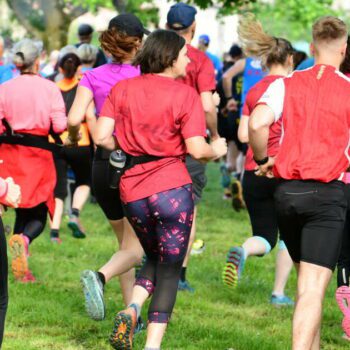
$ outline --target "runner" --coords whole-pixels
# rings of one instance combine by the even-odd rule
[[[253,237],[247,239],[240,247],[236,246],[230,249],[227,256],[227,261],[223,273],[223,281],[226,285],[236,287],[242,275],[245,263],[248,257],[255,256],[266,256],[275,246],[278,239],[278,231],[277,218],[274,201],[274,194],[277,183],[275,179],[255,176],[255,169],[257,165],[253,158],[252,150],[249,146],[246,158],[243,182],[243,193],[252,225]],[[287,75],[293,71],[293,57],[294,51],[290,42],[282,38],[275,38],[265,33],[260,23],[250,16],[246,16],[239,19],[238,33],[246,54],[260,59],[264,68],[268,71],[268,75],[250,89],[245,100],[238,132],[239,139],[245,143],[249,143],[248,130],[248,124],[249,118],[256,104],[270,84],[277,79]],[[275,285],[270,300],[272,304],[280,306],[285,305],[293,305],[292,300],[283,294],[293,264],[284,244],[281,240],[277,257]],[[277,154],[281,135],[281,121],[271,126],[269,139],[268,154],[273,157]]]
[[[33,282],[35,279],[28,267],[27,259],[29,246],[44,230],[47,218],[47,211],[52,217],[54,210],[54,198],[53,193],[56,182],[54,162],[51,152],[53,145],[49,144],[47,139],[50,129],[57,133],[61,133],[66,127],[65,107],[61,93],[55,84],[38,76],[39,62],[39,51],[33,40],[25,39],[14,46],[14,62],[21,72],[20,76],[0,86],[0,119],[5,126],[8,139],[1,138],[0,152],[3,162],[0,168],[0,176],[4,178],[11,176],[21,188],[22,194],[22,199],[16,211],[16,218],[14,228],[14,234],[9,242],[12,258],[12,269],[15,279],[24,282]],[[11,136],[12,131],[22,136]]]
[[[105,308],[103,296],[105,283],[115,276],[119,276],[125,305],[129,304],[135,277],[135,273],[133,267],[141,261],[143,252],[137,238],[124,214],[118,189],[111,189],[109,185],[109,162],[110,152],[97,146],[93,162],[92,181],[93,191],[97,201],[111,225],[118,239],[120,250],[114,254],[108,262],[96,272],[89,270],[84,271],[81,276],[85,298],[87,311],[90,317],[96,320],[102,320],[105,316]],[[76,96],[68,117],[68,124],[69,134],[66,144],[76,144],[80,126],[84,119],[87,110],[91,102],[95,104],[97,117],[99,116],[102,106],[112,87],[121,80],[134,77],[140,74],[139,68],[132,66],[131,62],[140,46],[143,36],[147,32],[137,17],[131,14],[123,14],[113,18],[110,22],[108,29],[101,34],[100,39],[102,48],[112,56],[113,62],[94,69],[85,73],[79,85]],[[94,124],[90,123],[90,133],[94,139]]]
[[[206,116],[207,127],[210,132],[210,136],[213,141],[219,138],[217,127],[217,114],[215,102],[213,98],[213,93],[216,85],[214,68],[210,60],[204,53],[190,45],[195,33],[196,26],[195,17],[197,12],[195,8],[189,5],[180,2],[172,6],[167,15],[167,28],[174,31],[186,40],[188,55],[191,61],[188,65],[186,77],[179,79],[184,83],[196,89],[201,98],[202,103]],[[179,284],[179,289],[185,291],[194,292],[194,289],[191,287],[186,278],[187,267],[192,245],[195,239],[196,229],[196,220],[197,206],[200,202],[207,179],[205,174],[206,166],[189,156],[186,159],[186,164],[192,180],[195,206],[194,217],[188,251],[184,263]],[[201,247],[203,250],[204,242]]]
[[[91,152],[90,137],[86,122],[82,124],[80,131],[83,136],[77,147],[72,148],[64,147],[59,153],[54,154],[55,164],[57,175],[57,181],[55,189],[55,213],[52,221],[50,235],[52,242],[60,243],[59,233],[64,207],[64,201],[67,196],[67,188],[68,182],[67,178],[68,164],[72,170],[75,178],[75,186],[72,198],[72,206],[68,226],[72,231],[73,238],[86,238],[85,231],[81,225],[79,217],[84,205],[89,198],[91,183]],[[79,57],[72,52],[63,56],[59,63],[60,72],[64,75],[64,79],[60,80],[57,84],[61,91],[65,104],[67,114],[68,114],[74,100],[79,82],[78,77],[78,69],[81,64]]]
[[[129,166],[121,179],[120,188],[122,199],[125,204],[126,213],[145,251],[147,259],[137,278],[130,305],[116,315],[114,328],[110,338],[110,343],[114,349],[132,349],[132,338],[141,307],[148,297],[152,297],[148,313],[148,322],[146,349],[159,349],[175,303],[179,278],[183,261],[186,255],[193,217],[194,207],[191,179],[184,163],[186,153],[199,160],[206,161],[223,156],[227,150],[225,139],[218,139],[210,145],[205,142],[206,133],[205,118],[201,101],[196,90],[174,79],[186,75],[186,67],[189,62],[186,41],[171,30],[158,30],[149,35],[143,47],[136,57],[134,64],[140,66],[142,76],[118,83],[112,90],[102,110],[97,124],[96,139],[98,144],[109,149],[116,149],[117,143],[130,157]]]
[[[313,48],[316,65],[308,70],[294,72],[290,77],[273,82],[260,100],[249,121],[249,138],[256,162],[260,165],[257,174],[270,176],[272,166],[274,176],[280,178],[275,195],[276,206],[280,231],[298,271],[298,285],[297,300],[293,320],[293,350],[320,349],[320,329],[322,313],[322,303],[340,252],[347,205],[344,193],[344,183],[337,179],[343,179],[349,164],[348,152],[349,148],[350,108],[348,96],[350,95],[350,80],[337,70],[345,56],[347,44],[347,28],[344,22],[337,18],[329,16],[317,20],[313,27]],[[282,118],[283,138],[276,159],[268,157],[267,149],[269,130],[270,126]]]
[[[8,302],[8,265],[7,256],[6,241],[4,229],[1,217],[4,213],[5,210],[4,205],[12,207],[17,208],[20,202],[21,198],[21,194],[20,187],[14,183],[12,178],[4,179],[0,177],[0,348],[1,348],[3,339],[5,320],[7,310]]]
[[[78,55],[81,61],[82,66],[80,70],[83,75],[86,71],[92,70],[97,58],[98,48],[93,45],[89,44],[83,44],[79,46],[78,51]]]

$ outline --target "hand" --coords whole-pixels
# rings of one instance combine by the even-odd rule
[[[211,143],[211,145],[213,150],[216,155],[214,158],[214,160],[219,158],[223,156],[227,153],[227,143],[225,139],[223,138],[219,138],[215,140]]]
[[[216,132],[215,134],[211,135],[210,140],[212,142],[217,141],[215,140],[220,139],[220,135]]]
[[[216,107],[219,106],[221,100],[219,95],[216,91],[213,95],[213,100]]]
[[[80,132],[79,132],[77,136],[75,138],[70,135],[64,140],[63,144],[67,147],[75,147],[77,146],[79,141],[81,140],[82,136]]]
[[[5,199],[6,204],[7,204],[12,207],[17,208],[21,200],[21,191],[20,186],[15,184],[12,178],[8,177],[10,178],[5,179],[5,183],[6,182],[8,187],[7,192]]]
[[[238,109],[238,104],[236,100],[232,98],[231,98],[227,101],[226,108],[229,111],[237,111]]]
[[[275,163],[275,158],[273,157],[269,157],[268,160],[268,162],[256,168],[257,171],[254,173],[258,176],[265,176],[269,178],[273,178],[274,176],[272,170],[273,167]]]

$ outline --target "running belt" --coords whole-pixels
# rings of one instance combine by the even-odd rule
[[[55,135],[54,138],[58,143],[49,143],[48,136],[41,136],[35,135],[28,133],[18,133],[13,130],[7,121],[4,118],[2,121],[5,127],[6,131],[0,135],[0,144],[22,145],[23,146],[39,148],[53,152],[60,152],[62,148],[62,143],[58,135]]]

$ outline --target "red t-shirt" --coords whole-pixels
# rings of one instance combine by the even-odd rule
[[[349,159],[350,95],[350,79],[331,66],[325,65],[317,65],[309,69],[295,72],[290,76],[284,79],[279,79],[272,83],[259,102],[268,105],[273,111],[277,122],[282,116],[282,132],[281,145],[275,161],[274,175],[283,179],[314,180],[326,183],[337,179],[342,180],[345,172],[349,165]]]
[[[250,89],[248,93],[243,107],[242,114],[249,117],[254,109],[257,103],[264,93],[270,84],[282,76],[272,75],[270,76],[266,76]],[[281,119],[275,123],[271,125],[269,132],[268,149],[267,151],[269,156],[274,157],[277,153],[279,148],[279,144],[281,136]],[[253,158],[253,153],[251,147],[249,146],[247,151],[245,163],[245,170],[250,171],[254,170],[257,166]]]
[[[213,64],[209,58],[207,57],[205,53],[187,44],[187,54],[190,59],[190,63],[187,65],[186,72],[186,77],[177,79],[177,80],[182,82],[196,89],[199,95],[203,92],[214,91],[216,87],[215,74],[215,70]]]
[[[169,157],[160,160],[134,166],[123,175],[120,185],[121,198],[126,203],[148,197],[154,194],[191,183],[191,179],[183,161],[186,152],[185,139],[197,136],[206,136],[205,118],[200,98],[194,89],[170,78],[149,74],[121,81],[114,86],[103,107],[100,116],[115,118],[115,132],[120,146],[126,153],[136,156],[148,154],[163,157]]]

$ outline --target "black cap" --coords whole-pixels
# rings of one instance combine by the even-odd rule
[[[177,30],[185,29],[191,26],[195,19],[195,14],[196,16],[197,11],[194,7],[181,2],[171,6],[171,7],[167,15],[167,22],[168,26],[172,29]]]
[[[91,25],[87,24],[81,24],[78,28],[78,35],[81,36],[86,36],[91,35],[94,31],[93,27]]]
[[[109,23],[108,29],[115,28],[116,28],[121,31],[124,31],[127,35],[132,36],[134,36],[142,38],[145,33],[147,35],[151,33],[149,31],[143,27],[143,25],[139,19],[139,18],[132,14],[128,13],[124,14],[121,14],[111,19]]]
[[[230,56],[232,57],[236,57],[241,56],[243,52],[242,53],[242,49],[237,45],[235,44],[233,45],[232,45],[229,51]]]

